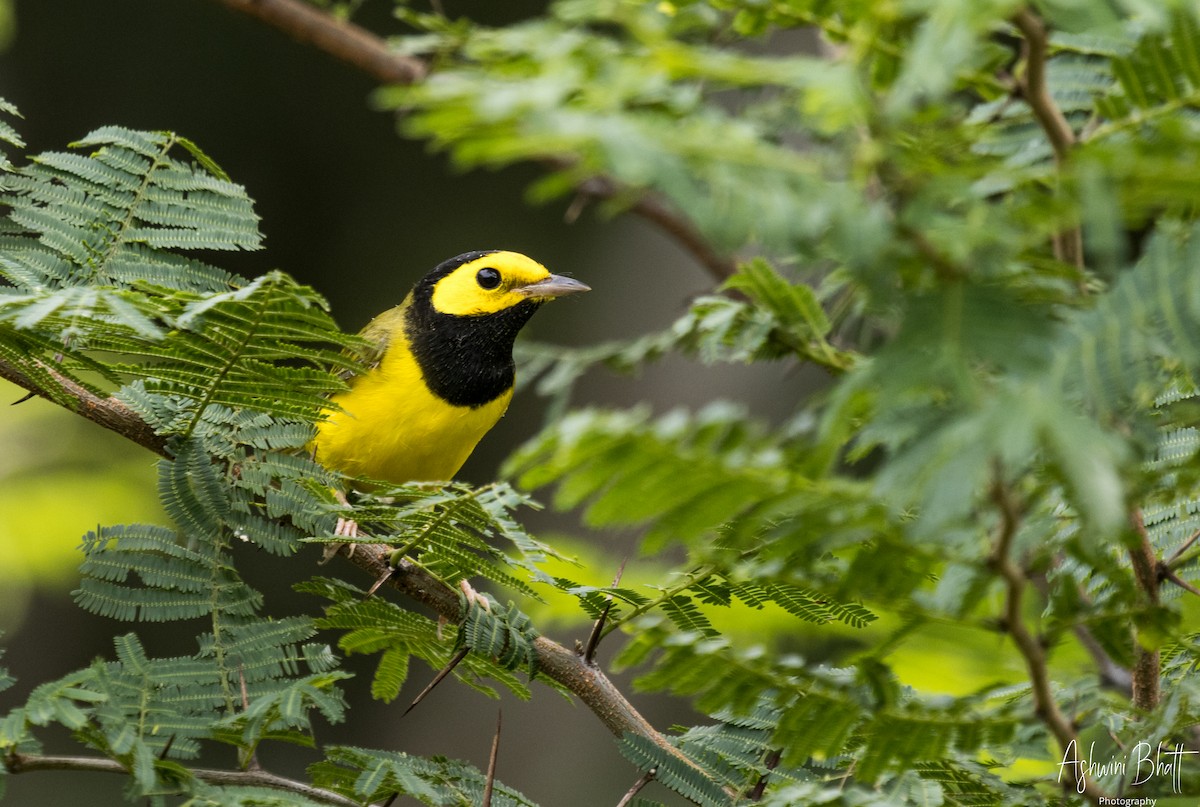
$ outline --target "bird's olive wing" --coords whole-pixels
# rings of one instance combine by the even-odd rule
[[[360,334],[367,342],[366,346],[358,351],[356,356],[366,369],[372,370],[378,367],[392,342],[397,330],[403,327],[404,311],[407,302],[377,316],[364,327]],[[351,380],[359,374],[351,368],[340,372],[340,377],[347,382]]]

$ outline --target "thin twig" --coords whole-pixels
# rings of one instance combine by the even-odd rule
[[[1022,606],[1027,577],[1010,556],[1013,542],[1020,523],[1020,513],[1017,501],[997,473],[992,489],[992,499],[1000,515],[1000,527],[990,563],[1005,583],[1005,627],[1024,659],[1029,676],[1036,715],[1054,736],[1065,756],[1074,751],[1073,765],[1067,765],[1067,777],[1073,789],[1084,795],[1096,805],[1105,794],[1083,776],[1079,769],[1081,765],[1078,755],[1078,738],[1074,727],[1059,708],[1053,696],[1045,649],[1041,641],[1031,633],[1025,622]]]
[[[1080,644],[1092,658],[1098,670],[1100,683],[1104,686],[1130,698],[1132,683],[1132,675],[1130,670],[1119,664],[1111,657],[1085,623],[1075,622],[1070,626]],[[1047,598],[1051,595],[1044,573],[1028,577],[1042,596]],[[1082,587],[1077,586],[1077,595],[1084,604],[1090,604],[1090,599]],[[1058,558],[1056,563],[1062,560]]]
[[[1130,670],[1116,662],[1107,652],[1085,624],[1075,623],[1072,627],[1073,632],[1079,642],[1092,658],[1098,669],[1101,684],[1126,696],[1130,697],[1132,690],[1132,674]]]
[[[210,784],[237,786],[258,786],[296,794],[312,800],[337,807],[360,807],[360,802],[342,796],[334,792],[315,787],[262,770],[246,771],[237,771],[197,768],[189,768],[189,775]],[[128,775],[128,769],[115,760],[95,757],[24,754],[13,753],[4,758],[4,767],[12,774],[40,771],[75,771],[112,773]]]
[[[59,387],[56,394],[42,389],[31,374],[11,362],[3,361],[0,365],[0,377],[21,387],[33,394],[60,405],[77,414],[165,457],[169,456],[166,447],[166,439],[159,435],[130,408],[114,398],[99,396],[49,367],[39,362],[39,369],[53,377]]]
[[[1186,551],[1178,553],[1170,560],[1166,562],[1167,567],[1173,571],[1177,571],[1185,567],[1190,565],[1200,559],[1200,547],[1193,547]]]
[[[1153,608],[1159,604],[1159,567],[1140,510],[1135,509],[1130,516],[1130,521],[1138,538],[1138,546],[1128,549],[1135,577],[1149,605]],[[1135,707],[1145,712],[1153,710],[1159,704],[1161,667],[1159,650],[1143,647],[1141,643],[1135,641],[1135,661],[1132,673],[1132,699]]]
[[[657,768],[653,767],[647,771],[635,782],[618,803],[615,807],[626,807],[639,792],[654,778]]]
[[[502,724],[502,711],[498,709],[496,728],[490,753],[484,791],[481,801],[481,807],[491,807],[496,771]]]
[[[969,275],[969,270],[964,266],[957,263],[937,248],[928,238],[925,233],[904,222],[897,222],[896,229],[898,233],[908,239],[918,253],[942,280],[949,281],[961,281]]]
[[[769,753],[764,762],[767,772],[761,775],[756,783],[753,787],[747,794],[747,798],[751,801],[760,801],[764,796],[766,787],[771,771],[777,767],[782,757],[782,749],[774,749]]]
[[[428,66],[420,60],[401,55],[388,47],[386,40],[367,29],[339,19],[299,0],[214,0],[225,6],[247,14],[355,67],[370,76],[386,83],[411,84],[422,82],[428,72]],[[634,190],[609,177],[595,176],[582,181],[576,188],[581,196],[601,200],[629,198],[627,209],[656,225],[677,242],[718,281],[724,281],[736,272],[737,264],[729,255],[715,248],[694,223],[661,196],[650,192]],[[556,171],[570,166],[560,160],[548,158],[541,162]]]
[[[641,191],[633,199],[628,208],[632,212],[655,224],[680,244],[716,279],[722,281],[732,276],[737,270],[737,264],[730,256],[716,249],[690,220],[677,211],[668,201],[653,193]],[[611,200],[636,192],[608,177],[596,176],[581,183],[576,187],[577,193],[600,200]]]
[[[1162,577],[1187,591],[1196,595],[1200,596],[1200,588],[1185,580],[1172,571],[1168,568],[1163,567]]]
[[[1048,52],[1048,41],[1046,28],[1041,18],[1028,8],[1024,8],[1013,17],[1013,22],[1023,35],[1025,46],[1025,72],[1019,81],[1022,94],[1045,132],[1057,159],[1064,163],[1076,141],[1074,131],[1062,112],[1053,101],[1046,84],[1046,63]]]
[[[1025,69],[1019,80],[1020,91],[1044,131],[1054,153],[1056,163],[1060,169],[1064,166],[1077,139],[1071,125],[1053,99],[1046,85],[1046,63],[1048,52],[1048,41],[1046,28],[1042,19],[1028,8],[1024,8],[1013,17],[1013,22],[1024,38],[1024,57]],[[1053,239],[1056,257],[1080,270],[1084,267],[1081,227],[1075,226],[1056,234]]]

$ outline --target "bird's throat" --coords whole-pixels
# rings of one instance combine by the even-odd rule
[[[430,390],[441,399],[454,406],[475,408],[489,403],[512,388],[514,380],[512,351],[516,336],[540,305],[530,300],[496,313],[467,317],[442,314],[428,306],[414,305],[406,309],[405,330],[413,355]]]

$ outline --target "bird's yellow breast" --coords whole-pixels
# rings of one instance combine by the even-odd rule
[[[351,389],[332,398],[341,410],[331,410],[319,425],[314,444],[319,462],[353,476],[363,476],[399,484],[415,481],[449,480],[456,474],[480,440],[506,411],[512,396],[511,387],[490,402],[474,407],[453,406],[430,392],[405,335],[398,331],[378,367],[356,379]]]

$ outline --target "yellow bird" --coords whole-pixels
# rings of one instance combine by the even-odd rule
[[[331,398],[334,404],[319,423],[313,445],[316,459],[330,469],[397,484],[452,479],[481,439],[506,411],[512,396],[514,380],[513,344],[519,331],[542,304],[557,297],[590,290],[588,286],[571,278],[551,274],[544,266],[521,254],[507,251],[474,251],[447,260],[421,279],[400,305],[371,320],[361,334],[371,343],[367,372],[351,379],[350,389]]]

